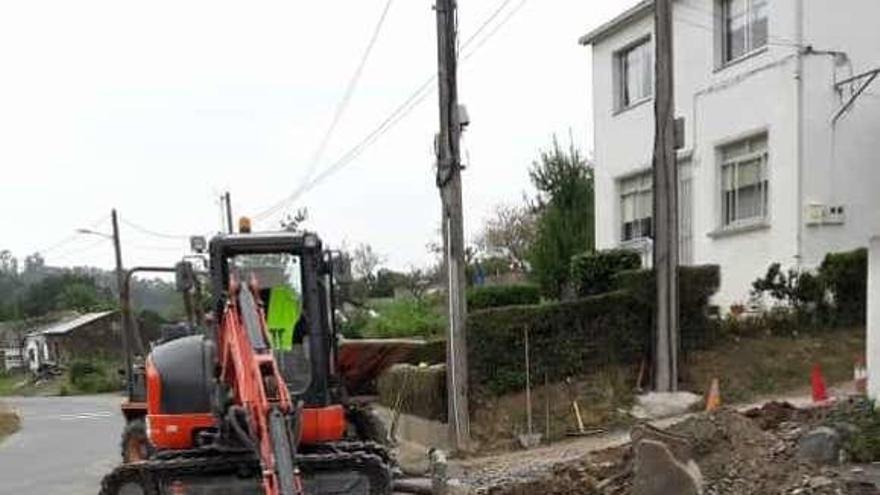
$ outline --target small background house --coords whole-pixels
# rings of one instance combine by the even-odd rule
[[[24,368],[25,364],[23,358],[23,339],[19,333],[10,327],[0,326],[0,372],[8,372]]]
[[[117,311],[105,311],[75,316],[28,332],[24,340],[24,357],[29,371],[36,372],[48,365],[64,365],[77,358],[115,358],[122,355],[121,343]]]

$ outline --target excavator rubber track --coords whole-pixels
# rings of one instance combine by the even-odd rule
[[[262,494],[260,486],[261,469],[258,457],[249,451],[236,452],[210,449],[178,452],[144,461],[121,465],[103,479],[99,495],[153,495],[202,493],[243,494]],[[386,495],[391,492],[392,477],[390,468],[380,455],[362,450],[345,451],[337,449],[330,453],[297,454],[296,465],[305,479],[321,473],[359,473],[369,480],[369,495]],[[187,489],[188,483],[198,485],[202,491]],[[317,493],[308,492],[308,495],[321,495]]]

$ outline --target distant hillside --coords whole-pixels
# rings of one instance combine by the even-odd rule
[[[37,254],[26,257],[21,265],[9,251],[0,250],[0,321],[19,320],[43,316],[54,312],[71,310],[82,312],[116,308],[118,304],[118,292],[115,272],[93,267],[58,267],[46,265],[42,257]],[[169,319],[175,319],[183,316],[183,304],[172,283],[159,279],[135,278],[132,289],[132,303],[135,311],[149,310]]]

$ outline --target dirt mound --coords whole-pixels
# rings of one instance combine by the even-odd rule
[[[869,494],[876,495],[880,493],[873,483],[857,479],[846,466],[817,466],[798,460],[795,455],[799,439],[826,419],[829,409],[798,409],[787,403],[775,402],[742,414],[731,409],[722,409],[713,413],[696,415],[662,432],[645,426],[646,432],[662,439],[664,435],[685,442],[689,454],[700,468],[706,495],[754,495],[797,494],[804,495]],[[530,476],[513,479],[475,492],[496,495],[543,494],[570,495],[628,495],[632,493],[633,456],[631,445],[589,453],[577,459],[550,466]],[[634,440],[640,436],[638,426],[633,433]]]
[[[807,424],[817,424],[827,416],[828,410],[821,408],[800,409],[787,402],[772,401],[767,403],[760,407],[751,409],[745,412],[743,415],[755,421],[762,430],[777,430],[785,424],[793,422]]]
[[[6,436],[18,430],[20,425],[20,418],[16,413],[0,403],[0,441]]]

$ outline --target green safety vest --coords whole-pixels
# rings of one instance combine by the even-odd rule
[[[270,292],[267,325],[272,341],[272,347],[281,350],[291,350],[293,345],[294,329],[301,313],[299,301],[295,291],[287,286],[282,285],[271,288]]]

